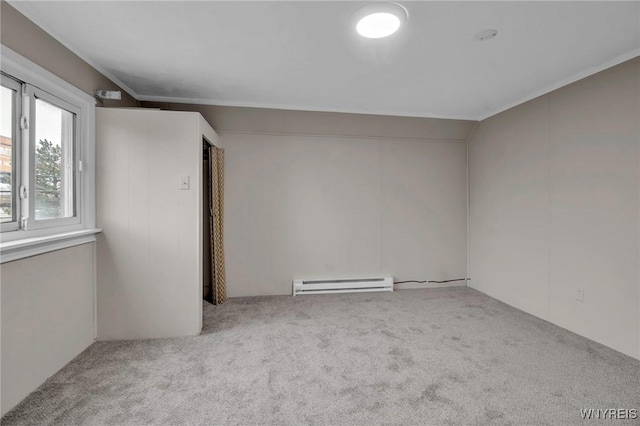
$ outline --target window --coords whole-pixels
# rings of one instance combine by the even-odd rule
[[[19,82],[2,75],[0,79],[0,222],[2,231],[18,230],[19,206],[17,200],[17,186],[14,179],[18,175],[17,160],[19,142],[18,141],[19,135],[17,121],[21,114],[21,86]]]
[[[4,73],[2,77],[1,109],[2,113],[1,146],[2,161],[0,193],[0,213],[3,225],[2,231],[31,230],[50,228],[79,223],[77,204],[80,200],[76,191],[77,181],[79,145],[76,136],[81,113],[80,108]],[[25,154],[27,160],[20,169],[16,156],[21,149]],[[19,133],[24,135],[28,146],[21,147]]]
[[[94,163],[95,148],[94,131],[95,99],[2,45],[0,66],[2,73],[0,77],[0,230],[2,262],[6,261],[13,247],[35,244],[42,245],[42,241],[73,240],[75,236],[95,233],[95,174],[91,167]]]
[[[77,172],[75,127],[79,112],[77,108],[72,105],[55,98],[40,90],[29,88],[26,93],[32,95],[33,105],[30,116],[31,120],[30,144],[34,153],[29,158],[32,177],[28,180],[32,181],[33,204],[27,224],[27,229],[45,226],[55,226],[65,223],[76,223],[76,172]]]

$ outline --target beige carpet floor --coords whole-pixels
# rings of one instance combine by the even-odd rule
[[[640,362],[508,306],[471,289],[459,288],[408,290],[386,293],[261,297],[232,299],[220,306],[205,305],[204,332],[198,337],[134,341],[96,342],[3,418],[2,425],[441,425],[515,425],[640,424],[638,420],[582,421],[580,409],[640,409]]]

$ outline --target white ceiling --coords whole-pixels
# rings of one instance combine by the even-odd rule
[[[410,13],[406,26],[388,39],[368,40],[356,35],[351,16],[364,2],[56,2],[12,2],[12,5],[140,100],[149,100],[430,117],[482,119],[575,80],[640,54],[640,1],[617,2],[401,2]],[[495,39],[480,42],[473,39],[474,34],[490,27],[500,31]]]

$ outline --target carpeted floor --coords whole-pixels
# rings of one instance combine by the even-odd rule
[[[232,299],[218,308],[205,303],[204,333],[199,337],[135,341],[98,342],[86,350],[2,419],[2,425],[24,424],[115,425],[178,424],[201,425],[469,425],[512,424],[516,425],[639,424],[639,420],[581,421],[580,409],[615,408],[640,409],[640,362],[508,306],[469,288],[409,290],[385,293],[263,297]]]

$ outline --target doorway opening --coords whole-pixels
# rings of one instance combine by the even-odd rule
[[[212,166],[211,162],[212,156],[212,146],[207,140],[203,139],[203,151],[202,156],[203,160],[202,175],[202,197],[203,201],[202,206],[203,210],[202,219],[202,227],[203,231],[202,235],[203,241],[202,247],[203,253],[202,260],[203,258],[203,299],[209,303],[213,303],[213,275],[211,258],[213,258],[213,243],[212,239],[213,235],[211,226],[213,214],[212,179]]]
[[[213,145],[203,138],[202,153],[203,168],[202,173],[202,221],[203,232],[202,236],[203,278],[203,299],[216,305],[222,304],[226,299],[226,283],[224,257],[224,150]]]

